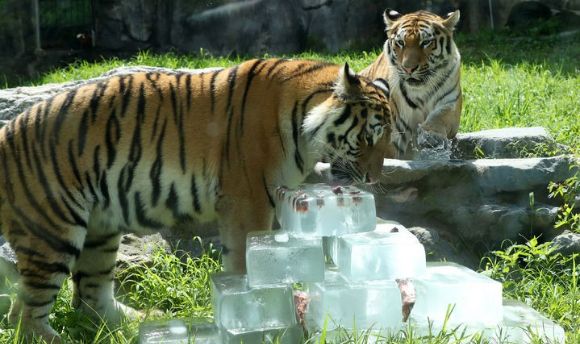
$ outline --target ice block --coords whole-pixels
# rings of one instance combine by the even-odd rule
[[[234,344],[247,343],[251,344],[255,343],[274,344],[298,344],[303,342],[303,329],[301,325],[296,325],[286,328],[280,328],[266,329],[251,331],[238,331],[234,330],[230,331],[222,331],[223,335],[223,344]]]
[[[503,321],[495,330],[485,330],[486,337],[516,343],[532,343],[534,338],[541,338],[543,343],[565,343],[566,336],[563,328],[559,326],[526,304],[515,300],[503,300]]]
[[[289,235],[285,232],[275,231],[248,233],[246,257],[248,282],[250,287],[299,282],[315,282],[324,280],[324,258],[321,238],[303,238],[299,239]]]
[[[491,326],[486,326],[482,324],[467,324],[447,326],[447,331],[457,328],[457,332],[467,337],[476,335],[492,343],[516,343],[520,344],[529,343],[559,343],[564,344],[566,336],[563,328],[559,326],[526,304],[515,300],[503,300],[503,320],[498,324]],[[430,333],[437,335],[442,329],[442,323],[434,324],[430,327],[425,325],[421,326],[413,323],[413,332],[420,336],[426,336]]]
[[[290,232],[297,237],[309,237],[338,236],[351,233],[371,231],[375,229],[376,223],[376,212],[373,194],[351,186],[331,186],[323,184],[317,184],[309,185],[305,184],[296,189],[279,188],[276,194],[276,202],[278,218],[282,228]]]
[[[368,281],[349,282],[337,272],[326,270],[325,281],[317,283],[306,283],[310,299],[307,311],[308,315],[313,321],[315,326],[320,329],[324,327],[325,319],[328,314],[327,330],[331,330],[340,326],[345,329],[365,329],[370,327],[384,329],[402,326],[402,316],[401,309],[402,305],[400,292],[394,280]]]
[[[139,327],[139,344],[186,344],[190,343],[203,344],[222,344],[221,337],[218,329],[210,318],[192,318],[188,319],[157,320],[141,323]]]
[[[291,285],[282,285],[254,288],[249,288],[246,275],[235,273],[228,273],[224,272],[212,275],[212,307],[214,314],[214,321],[220,330],[245,331],[290,327],[297,324],[296,315]]]
[[[415,279],[416,302],[411,315],[412,320],[421,326],[427,326],[428,320],[433,321],[433,326],[438,326],[443,323],[449,306],[455,306],[448,320],[448,325],[461,324],[482,325],[482,327],[495,326],[503,320],[502,297],[502,284],[459,264],[447,262],[428,262],[425,274]]]
[[[403,226],[390,223],[377,225],[376,231],[345,235],[337,238],[337,252],[334,259],[339,271],[349,280],[374,280],[418,277],[425,273],[426,265],[426,257],[423,245]]]

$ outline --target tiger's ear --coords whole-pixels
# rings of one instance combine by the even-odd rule
[[[458,23],[460,18],[460,12],[461,11],[457,10],[448,14],[443,22],[443,24],[448,30],[453,31]]]
[[[339,97],[345,99],[356,97],[360,94],[362,90],[360,81],[352,69],[349,67],[348,63],[345,63],[343,68],[340,69],[336,83],[335,90],[335,94]]]
[[[386,30],[389,30],[393,25],[395,21],[399,19],[399,18],[403,15],[393,9],[387,8],[384,13],[383,16],[386,27]]]

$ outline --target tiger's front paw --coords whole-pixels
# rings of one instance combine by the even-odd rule
[[[418,130],[418,145],[420,149],[448,149],[450,145],[450,140],[444,137],[430,131],[424,130],[420,128]]]
[[[429,131],[424,130],[419,127],[417,140],[419,151],[419,159],[423,160],[434,159],[443,159],[447,160],[450,159],[451,151],[451,144],[450,140],[444,137]]]

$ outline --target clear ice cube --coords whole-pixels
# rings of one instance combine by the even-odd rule
[[[297,324],[296,314],[291,285],[283,285],[249,288],[246,275],[235,273],[222,272],[212,275],[212,307],[214,314],[214,320],[217,326],[221,329],[241,331],[248,331],[275,328],[289,327]]]
[[[252,232],[248,234],[246,255],[248,283],[250,287],[311,281],[311,282],[322,281],[324,277],[324,258],[321,238],[303,238],[299,239],[279,232],[265,231],[263,232]]]
[[[400,224],[394,223],[383,223],[377,225],[376,231],[346,235],[336,238],[337,252],[334,259],[339,271],[349,280],[373,280],[417,277],[425,273],[426,265],[426,259],[424,247],[419,242],[416,237]]]
[[[428,262],[425,274],[415,279],[416,302],[411,314],[412,320],[421,326],[426,326],[428,321],[432,321],[434,326],[438,326],[444,323],[448,308],[454,307],[450,315],[447,323],[451,325],[456,324],[480,324],[484,326],[495,326],[503,320],[502,295],[502,284],[459,264],[447,262]]]
[[[303,342],[303,330],[302,326],[298,324],[291,327],[283,328],[264,329],[252,331],[238,331],[234,330],[230,331],[222,331],[224,344],[256,343],[273,344],[297,344]]]
[[[330,330],[340,327],[347,329],[364,329],[372,327],[376,329],[399,328],[402,324],[402,305],[400,292],[394,280],[368,281],[349,282],[337,272],[326,270],[325,281],[317,283],[306,283],[310,299],[307,310],[308,315],[314,322],[314,326],[321,330],[325,325],[325,320],[328,316],[326,329]]]
[[[297,189],[279,188],[276,195],[276,211],[281,227],[298,237],[304,237],[313,236],[317,237],[330,236],[338,236],[351,233],[370,231],[374,230],[376,225],[376,212],[373,194],[352,186],[331,186],[323,184],[304,185]]]
[[[220,332],[213,322],[211,318],[191,318],[187,319],[181,319],[159,320],[144,322],[139,325],[139,344],[186,344],[190,343],[203,344],[221,344],[221,339]]]

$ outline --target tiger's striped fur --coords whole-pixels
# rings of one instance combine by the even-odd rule
[[[348,68],[319,62],[277,59],[265,60],[260,59],[246,62],[234,67],[204,74],[175,74],[143,73],[116,77],[61,94],[34,106],[0,129],[0,227],[18,256],[19,294],[10,314],[12,325],[21,322],[22,329],[60,343],[60,337],[49,325],[48,318],[56,296],[65,278],[72,274],[74,288],[73,305],[85,312],[94,312],[113,323],[135,311],[115,301],[113,293],[113,277],[120,236],[128,231],[145,233],[192,219],[203,221],[218,219],[221,239],[227,250],[224,254],[225,268],[245,270],[245,236],[248,231],[270,229],[273,218],[273,190],[280,185],[294,186],[303,181],[319,160],[327,160],[341,166],[342,176],[359,183],[378,180],[392,124],[385,90],[365,78],[356,75]]]
[[[462,106],[462,94],[460,80],[460,55],[453,39],[453,31],[459,20],[459,11],[452,12],[444,19],[432,13],[423,11],[402,15],[395,11],[387,9],[384,14],[387,36],[383,51],[373,63],[359,74],[375,79],[380,78],[386,79],[390,89],[390,104],[397,123],[391,136],[395,149],[390,149],[389,157],[408,159],[413,158],[418,149],[432,147],[445,146],[448,139],[454,138],[458,131]]]

